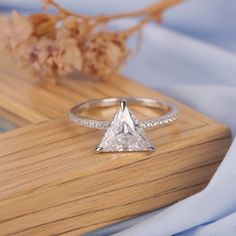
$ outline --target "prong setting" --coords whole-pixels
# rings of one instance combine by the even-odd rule
[[[98,146],[99,147],[96,147],[95,151],[98,152],[102,152],[103,148]]]
[[[150,146],[149,148],[148,146],[148,151],[150,152],[154,152],[155,151],[155,147],[154,146]]]
[[[123,98],[120,102],[120,107],[123,112],[127,106],[127,101],[124,99]]]

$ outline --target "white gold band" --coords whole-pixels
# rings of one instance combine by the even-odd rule
[[[82,110],[91,108],[96,107],[108,107],[116,105],[119,105],[120,101],[125,100],[129,104],[133,104],[150,107],[155,108],[162,110],[165,114],[156,118],[141,120],[139,121],[141,128],[150,128],[159,126],[170,123],[177,119],[178,114],[178,110],[172,103],[164,102],[149,98],[137,97],[127,97],[123,98],[107,98],[92,100],[79,104],[70,109],[69,116],[70,120],[75,123],[79,125],[91,128],[101,129],[105,129],[109,128],[111,121],[106,120],[102,120],[92,119],[85,117],[81,116],[80,113]]]

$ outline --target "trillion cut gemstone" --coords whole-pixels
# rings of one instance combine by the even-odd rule
[[[155,149],[154,147],[145,136],[145,134],[138,121],[135,117],[132,112],[130,112],[125,103],[125,107],[120,107],[118,111],[115,115],[113,119],[102,140],[98,146],[96,150],[100,152],[118,152],[139,151],[154,151]]]

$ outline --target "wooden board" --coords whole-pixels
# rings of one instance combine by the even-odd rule
[[[28,73],[17,68],[0,57],[0,116],[13,124],[18,128],[0,134],[0,235],[80,235],[87,232],[175,202],[201,190],[209,181],[223,157],[231,142],[230,129],[187,107],[182,104],[123,77],[117,76],[106,82],[93,82],[76,78],[65,79],[58,85],[47,85],[40,83]],[[67,112],[75,103],[97,98],[115,96],[134,96],[132,95],[152,97],[173,102],[177,105],[181,113],[179,121],[174,124],[161,128],[148,130],[147,135],[153,144],[158,145],[158,151],[151,153],[131,153],[95,154],[94,149],[104,132],[77,126],[69,122],[67,118]],[[136,111],[137,116],[141,118],[151,114]]]

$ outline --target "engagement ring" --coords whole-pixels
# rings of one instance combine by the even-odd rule
[[[144,132],[144,128],[152,128],[167,124],[176,120],[178,115],[178,109],[174,105],[167,102],[162,102],[151,98],[135,97],[129,97],[125,98],[106,98],[88,101],[75,106],[70,110],[69,115],[70,120],[79,125],[91,128],[102,129],[106,129],[105,135],[96,149],[97,152],[124,152],[147,151],[151,152],[155,150],[155,146],[150,143]],[[116,105],[120,105],[112,121],[93,119],[81,115],[82,110],[101,107],[107,108]],[[165,113],[159,117],[148,119],[138,120],[133,113],[128,109],[128,105],[136,105],[154,108]]]

